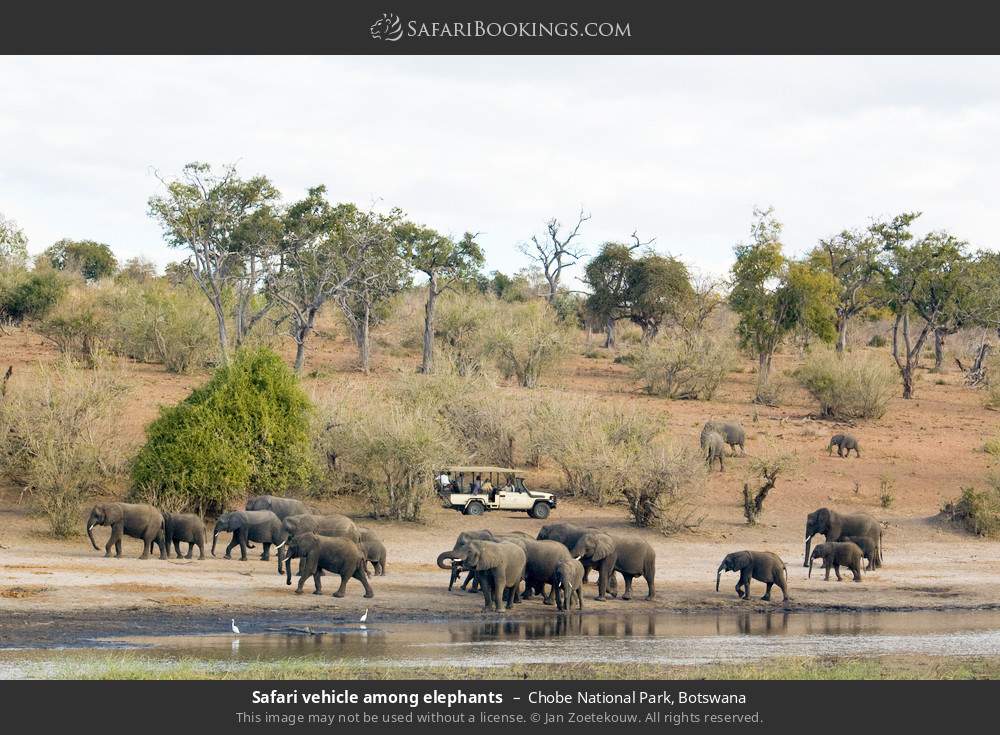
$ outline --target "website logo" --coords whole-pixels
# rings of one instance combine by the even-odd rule
[[[371,37],[375,40],[380,40],[392,42],[399,40],[403,34],[403,29],[401,21],[398,15],[391,13],[383,13],[380,19],[370,26],[370,31]]]

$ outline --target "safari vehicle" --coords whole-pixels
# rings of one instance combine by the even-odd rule
[[[552,493],[529,490],[515,469],[489,466],[451,466],[438,473],[438,490],[446,506],[461,511],[465,514],[478,516],[489,510],[524,511],[534,518],[541,519],[548,517],[550,510],[556,507],[557,501]],[[473,484],[478,481],[483,485],[490,484],[492,489],[473,491]],[[440,478],[441,474],[448,474],[450,481],[447,486],[441,487]]]

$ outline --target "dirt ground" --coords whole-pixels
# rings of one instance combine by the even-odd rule
[[[747,527],[739,504],[748,458],[728,460],[725,473],[713,473],[704,491],[705,521],[696,531],[668,537],[629,526],[622,506],[598,507],[563,497],[548,522],[570,520],[644,537],[657,551],[657,598],[647,603],[644,582],[638,579],[636,600],[595,602],[588,586],[584,610],[614,611],[763,609],[782,606],[779,591],[771,603],[738,601],[733,590],[735,575],[724,576],[721,592],[714,592],[715,570],[724,553],[745,548],[777,551],[787,562],[792,600],[784,605],[787,610],[1000,608],[1000,545],[953,530],[938,514],[943,502],[955,498],[964,486],[980,486],[996,464],[981,448],[985,439],[997,434],[997,414],[982,408],[980,395],[962,386],[960,374],[923,375],[915,401],[894,399],[885,418],[852,426],[862,445],[862,459],[827,456],[827,439],[845,426],[811,418],[815,406],[804,392],[791,387],[781,408],[754,407],[750,402],[754,377],[748,370],[732,374],[714,402],[670,401],[642,395],[628,368],[609,359],[574,356],[550,381],[550,388],[605,401],[630,401],[661,414],[671,435],[696,444],[701,425],[709,417],[738,419],[747,430],[750,457],[769,443],[797,452],[797,465],[770,494],[760,526]],[[348,618],[365,609],[390,617],[483,616],[481,597],[446,590],[448,575],[433,562],[461,530],[480,528],[534,532],[544,523],[521,514],[493,513],[477,520],[443,508],[429,507],[424,524],[409,525],[370,520],[362,508],[345,502],[317,503],[318,510],[345,512],[378,531],[388,547],[387,576],[372,579],[376,597],[365,601],[359,584],[350,582],[346,599],[329,597],[336,585],[329,579],[324,596],[295,595],[277,574],[275,562],[212,559],[139,561],[140,541],[126,539],[124,559],[102,558],[107,529],[94,529],[103,551],[93,551],[84,535],[63,542],[49,537],[43,520],[28,514],[17,487],[0,489],[0,613],[11,626],[15,621],[105,618],[207,614],[233,616],[296,612]],[[885,522],[885,567],[858,584],[805,578],[802,561],[805,514],[821,506],[871,513]],[[208,375],[173,376],[157,365],[129,365],[129,380],[135,385],[120,424],[129,442],[137,445],[159,405],[177,401]],[[341,379],[377,381],[413,369],[415,357],[376,349],[377,369],[366,379],[353,372],[353,351],[344,339],[318,338],[309,360],[307,387],[318,395]],[[30,365],[58,358],[53,348],[27,329],[0,335],[0,367],[15,366],[11,389],[30,377]],[[558,489],[558,475],[536,471],[527,477],[535,487]],[[533,600],[508,615],[556,614]],[[880,507],[879,494],[882,480],[891,483],[893,499],[889,508]],[[794,356],[779,358],[778,371],[794,366]]]

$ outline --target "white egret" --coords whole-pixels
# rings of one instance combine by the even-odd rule
[[[231,619],[231,627],[233,634],[238,635],[240,635],[240,631],[236,624],[235,623],[235,619]]]

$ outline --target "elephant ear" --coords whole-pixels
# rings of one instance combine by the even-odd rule
[[[487,545],[483,543],[478,550],[478,559],[476,565],[477,571],[483,571],[498,567],[502,565],[502,560],[498,544]]]
[[[594,544],[594,551],[591,557],[595,561],[599,561],[605,558],[615,551],[615,544],[613,540],[609,535],[603,533],[593,534]]]
[[[751,565],[752,563],[752,554],[748,551],[741,551],[739,552],[735,552],[730,555],[733,570],[741,570]]]
[[[104,509],[106,521],[109,525],[113,525],[122,521],[123,519],[123,509],[121,505],[117,503],[113,503],[104,506]]]

